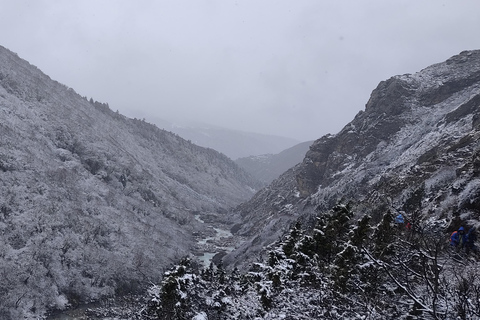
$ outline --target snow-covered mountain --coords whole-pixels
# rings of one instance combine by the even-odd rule
[[[39,315],[47,308],[57,308],[93,300],[116,293],[130,292],[144,288],[146,283],[158,280],[164,268],[190,252],[196,241],[195,237],[205,231],[205,227],[194,216],[200,212],[219,216],[230,208],[250,198],[259,184],[227,157],[211,149],[202,148],[142,120],[131,119],[111,111],[107,105],[80,96],[72,89],[52,80],[38,69],[5,48],[0,47],[0,267],[2,275],[0,286],[0,319],[15,319]]]
[[[299,141],[291,138],[234,130],[207,124],[176,121],[173,122],[153,117],[149,117],[149,121],[151,121],[159,127],[177,134],[181,137],[195,144],[200,146],[214,149],[226,155],[234,160],[243,157],[278,153],[299,143]]]
[[[314,142],[302,163],[289,170],[235,210],[237,223],[231,231],[249,240],[222,259],[228,270],[221,265],[198,272],[186,259],[165,273],[162,283],[150,287],[148,302],[141,311],[147,319],[185,318],[190,319],[382,319],[480,319],[480,293],[478,229],[480,220],[480,50],[465,52],[414,74],[397,76],[380,83],[373,92],[365,108],[337,134],[325,136]],[[451,234],[458,231],[458,242],[449,242]],[[469,231],[462,236],[460,226]]]
[[[148,302],[138,309],[128,307],[106,312],[110,318],[177,319],[480,319],[480,279],[478,275],[478,255],[448,247],[449,234],[460,226],[480,227],[480,51],[467,51],[414,74],[395,76],[377,85],[364,109],[337,134],[324,136],[313,143],[302,161],[250,198],[259,184],[227,157],[210,149],[204,149],[150,124],[112,112],[106,104],[90,101],[51,79],[9,51],[0,46],[0,261],[3,280],[0,284],[0,319],[38,318],[47,309],[57,309],[103,297],[144,289],[147,283],[161,281],[148,289]],[[220,266],[199,271],[187,258],[165,272],[167,266],[190,253],[201,234],[207,231],[202,218],[229,220],[236,239],[247,239],[223,259],[229,273]],[[394,216],[400,211],[413,226],[409,229],[394,223]]]
[[[266,184],[270,183],[290,168],[293,167],[301,162],[313,141],[308,141],[296,145],[281,152],[276,154],[267,154],[245,157],[235,160],[235,162],[253,176]]]
[[[267,187],[261,190],[249,201],[240,205],[236,210],[238,223],[233,230],[239,235],[250,237],[249,241],[225,258],[225,262],[233,265],[244,266],[256,259],[255,255],[286,232],[293,221],[300,219],[306,224],[313,224],[314,217],[320,212],[329,210],[342,199],[355,202],[358,214],[371,214],[374,221],[379,221],[383,213],[389,210],[406,211],[410,218],[417,221],[440,219],[445,223],[445,233],[455,229],[461,224],[478,225],[480,208],[480,51],[466,51],[441,63],[433,65],[417,73],[395,76],[380,83],[372,93],[364,111],[359,112],[356,117],[337,134],[325,136],[315,141],[301,163],[284,174]]]

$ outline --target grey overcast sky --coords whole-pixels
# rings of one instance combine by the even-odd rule
[[[336,133],[364,107],[372,91],[381,81],[398,74],[413,73],[435,63],[441,62],[462,51],[480,48],[480,0],[209,0],[0,0],[0,44],[9,49],[39,68],[53,79],[71,87],[82,96],[109,103],[110,108],[130,117],[194,120],[239,130],[278,135],[304,140],[316,139],[327,133]]]

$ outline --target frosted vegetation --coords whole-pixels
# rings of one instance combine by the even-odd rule
[[[378,224],[372,225],[372,218],[367,215],[356,221],[351,206],[339,204],[330,211],[319,213],[313,230],[306,230],[297,223],[283,239],[268,247],[264,258],[252,264],[246,272],[232,271],[227,273],[222,266],[200,270],[187,259],[164,274],[163,282],[150,288],[148,302],[136,316],[143,319],[208,319],[477,319],[480,315],[480,280],[477,270],[477,255],[470,256],[451,248],[444,238],[442,221],[421,222],[415,229],[406,229],[395,224],[393,213],[386,213]]]
[[[109,105],[79,96],[72,90],[53,81],[14,54],[0,47],[0,271],[4,280],[0,283],[0,319],[39,319],[51,310],[66,309],[94,301],[108,301],[123,295],[148,291],[144,299],[134,299],[118,308],[117,303],[85,311],[93,318],[145,319],[480,319],[480,284],[477,253],[454,249],[448,246],[449,234],[460,226],[479,228],[480,196],[480,51],[466,52],[413,75],[396,76],[380,84],[362,112],[338,134],[322,137],[312,144],[302,163],[284,173],[267,187],[253,195],[259,184],[228,158],[211,149],[201,148],[139,119],[129,119],[110,110]],[[199,245],[207,247],[221,228],[208,228],[207,223],[232,222],[234,236],[248,238],[218,264],[205,268],[192,253]],[[402,210],[412,229],[394,224],[394,216]],[[224,249],[232,250],[230,242],[225,242]]]
[[[322,137],[313,143],[301,164],[288,171],[266,188],[261,190],[250,200],[237,208],[238,218],[244,222],[237,232],[251,238],[225,258],[225,262],[240,266],[255,262],[256,253],[262,253],[265,247],[287,231],[288,226],[298,220],[310,227],[317,214],[315,208],[327,211],[338,203],[340,199],[354,202],[357,219],[369,213],[376,224],[388,210],[405,211],[412,220],[419,221],[434,219],[447,221],[444,231],[445,237],[461,225],[479,226],[480,191],[479,186],[480,150],[480,51],[462,53],[440,64],[434,65],[412,75],[396,76],[381,82],[373,92],[365,110],[361,112],[337,134]]]
[[[479,253],[449,246],[449,235],[460,226],[479,228],[480,180],[480,113],[480,51],[471,53],[465,52],[441,64],[430,67],[414,75],[397,76],[381,83],[373,93],[365,111],[361,113],[337,135],[326,136],[316,141],[307,153],[303,163],[288,171],[235,210],[235,216],[241,223],[231,230],[250,239],[224,258],[226,269],[222,264],[204,269],[187,257],[163,274],[163,282],[150,286],[147,302],[129,315],[142,319],[480,319],[480,281],[478,271]],[[411,228],[396,224],[393,220],[400,211],[411,224]]]
[[[175,135],[157,128],[142,120],[127,118],[110,110],[108,105],[78,95],[73,90],[53,81],[37,69],[0,46],[0,270],[3,279],[0,284],[0,319],[34,318],[50,309],[60,309],[115,295],[143,291],[149,282],[158,282],[165,268],[191,251],[196,242],[194,234],[200,234],[207,228],[193,217],[199,212],[219,213],[249,198],[259,184],[225,156],[213,150],[198,147]]]

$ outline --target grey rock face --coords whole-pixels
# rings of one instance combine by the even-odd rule
[[[459,222],[477,224],[479,215],[480,184],[478,162],[480,143],[479,121],[480,105],[480,51],[466,51],[441,63],[433,65],[415,74],[396,76],[381,82],[373,92],[365,108],[337,134],[324,136],[312,144],[302,163],[262,190],[250,201],[238,207],[237,212],[243,223],[237,232],[253,237],[225,259],[229,263],[246,264],[253,252],[259,252],[272,241],[288,228],[292,221],[299,219],[308,224],[316,214],[327,210],[342,199],[356,203],[357,215],[370,214],[377,220],[385,210],[406,210],[409,216],[418,220],[443,219],[446,228],[453,227]]]

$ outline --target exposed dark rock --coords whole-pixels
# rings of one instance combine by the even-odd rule
[[[339,201],[353,201],[359,215],[369,213],[375,222],[385,210],[408,210],[407,215],[415,215],[418,219],[441,218],[453,223],[455,215],[476,224],[480,213],[478,202],[480,188],[478,155],[480,151],[479,109],[480,101],[480,51],[465,51],[447,61],[427,68],[415,74],[396,76],[380,83],[372,93],[364,111],[362,111],[336,135],[326,135],[313,143],[301,164],[288,171],[266,188],[260,191],[248,202],[243,204],[236,209],[239,219],[244,223],[239,232],[244,235],[251,235],[252,239],[224,258],[229,264],[246,265],[251,261],[252,252],[260,252],[297,218],[308,223],[314,215],[328,210]]]

